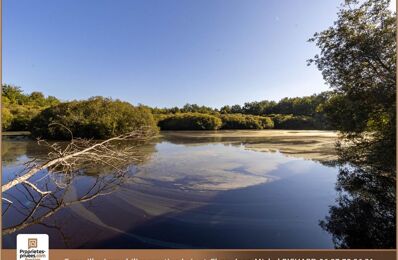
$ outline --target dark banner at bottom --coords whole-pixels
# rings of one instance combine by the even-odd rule
[[[52,249],[50,251],[49,260],[396,260],[396,250],[168,250],[103,250],[99,249],[91,250],[63,250]],[[2,250],[2,259],[7,260],[12,260],[16,259],[16,250]]]

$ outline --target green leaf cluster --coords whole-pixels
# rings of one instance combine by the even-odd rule
[[[68,129],[72,132],[74,137],[101,139],[105,139],[146,127],[155,131],[157,128],[156,123],[149,109],[143,106],[134,106],[127,102],[100,97],[94,97],[87,100],[66,102],[48,108],[44,110],[32,119],[30,130],[34,136],[52,139],[70,139],[71,135]]]
[[[222,125],[221,119],[215,116],[207,114],[195,113],[179,113],[177,114],[171,114],[168,116],[164,117],[158,122],[158,126],[159,126],[161,130],[215,130],[219,129]]]
[[[221,114],[220,117],[222,121],[222,129],[271,129],[274,127],[274,123],[271,118],[267,117],[259,116],[248,115],[238,114]]]
[[[312,117],[306,116],[281,115],[279,113],[278,115],[274,115],[272,118],[274,122],[275,128],[276,129],[287,129],[302,130],[306,130],[317,129],[315,121]]]
[[[16,86],[6,84],[2,86],[2,129],[10,131],[28,131],[30,122],[34,116],[44,109],[53,105],[61,103],[58,99],[52,96],[45,97],[41,92],[33,92],[30,94],[24,94],[21,88]]]
[[[325,80],[333,89],[333,93],[321,108],[331,125],[342,133],[342,139],[337,146],[339,173],[336,186],[339,194],[335,205],[330,207],[329,214],[320,224],[322,228],[332,234],[336,248],[396,248],[396,47],[396,14],[389,10],[389,0],[368,0],[364,1],[346,0],[338,13],[337,21],[324,31],[315,34],[311,40],[320,48],[320,53],[308,62],[315,64],[322,73]]]

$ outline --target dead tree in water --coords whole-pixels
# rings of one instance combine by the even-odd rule
[[[50,144],[49,142],[40,139],[37,143],[46,145],[50,150],[47,161],[38,164],[35,159],[25,164],[25,171],[18,177],[1,186],[3,193],[20,184],[35,191],[44,197],[52,192],[49,190],[43,190],[34,183],[28,180],[43,170],[47,170],[47,174],[56,173],[61,173],[66,176],[85,168],[92,166],[102,166],[111,169],[112,172],[121,174],[126,170],[126,166],[132,163],[137,163],[143,160],[145,155],[136,148],[154,135],[153,131],[147,128],[141,128],[141,129],[102,141],[76,138],[71,134],[71,140],[68,144],[54,143]],[[10,199],[3,198],[4,201],[10,205],[13,203]],[[126,145],[124,141],[131,141]]]
[[[51,189],[51,192],[45,193],[35,193],[28,185],[24,184],[20,185],[23,187],[16,189],[15,194],[9,194],[14,199],[11,205],[4,210],[3,215],[9,210],[16,212],[18,216],[11,225],[2,227],[2,235],[8,235],[33,225],[40,224],[49,227],[53,227],[60,231],[62,236],[65,236],[60,227],[57,227],[56,223],[45,223],[45,221],[62,209],[76,204],[90,201],[98,197],[112,193],[114,191],[124,183],[125,179],[124,173],[120,174],[113,174],[110,176],[95,176],[91,182],[81,191],[83,192],[78,194],[74,188],[72,179],[65,182],[63,187],[56,186]],[[44,186],[49,189],[51,185],[52,180],[48,177],[44,182]]]

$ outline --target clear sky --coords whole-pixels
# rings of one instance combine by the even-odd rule
[[[188,102],[217,107],[226,104],[242,104],[247,101],[278,100],[283,97],[310,95],[329,89],[324,83],[320,72],[313,66],[308,67],[306,61],[319,51],[313,44],[306,41],[316,32],[324,29],[333,24],[341,0],[56,0],[17,0],[3,0],[3,82],[20,86],[27,92],[38,91],[66,100],[86,98],[99,95],[158,107],[181,106]]]

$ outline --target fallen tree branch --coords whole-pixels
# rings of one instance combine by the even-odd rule
[[[118,141],[132,140],[138,142],[146,141],[153,136],[153,132],[147,128],[141,128],[141,129],[122,135],[118,136],[99,142],[83,139],[73,139],[63,150],[59,144],[55,143],[51,145],[44,141],[39,140],[39,142],[45,142],[52,151],[49,154],[50,160],[40,165],[36,165],[32,167],[24,174],[3,185],[2,186],[2,192],[7,191],[17,185],[23,183],[25,183],[40,193],[44,193],[31,183],[27,181],[34,175],[43,170],[57,171],[65,173],[69,173],[74,171],[79,168],[82,164],[87,164],[91,163],[100,164],[116,169],[120,169],[120,165],[125,164],[133,160],[141,159],[136,150],[136,145],[131,145],[124,148],[117,144]]]
[[[24,183],[31,187],[34,190],[42,195],[45,195],[51,193],[51,191],[44,191],[40,190],[37,186],[30,182],[26,180],[27,181],[22,182]]]

